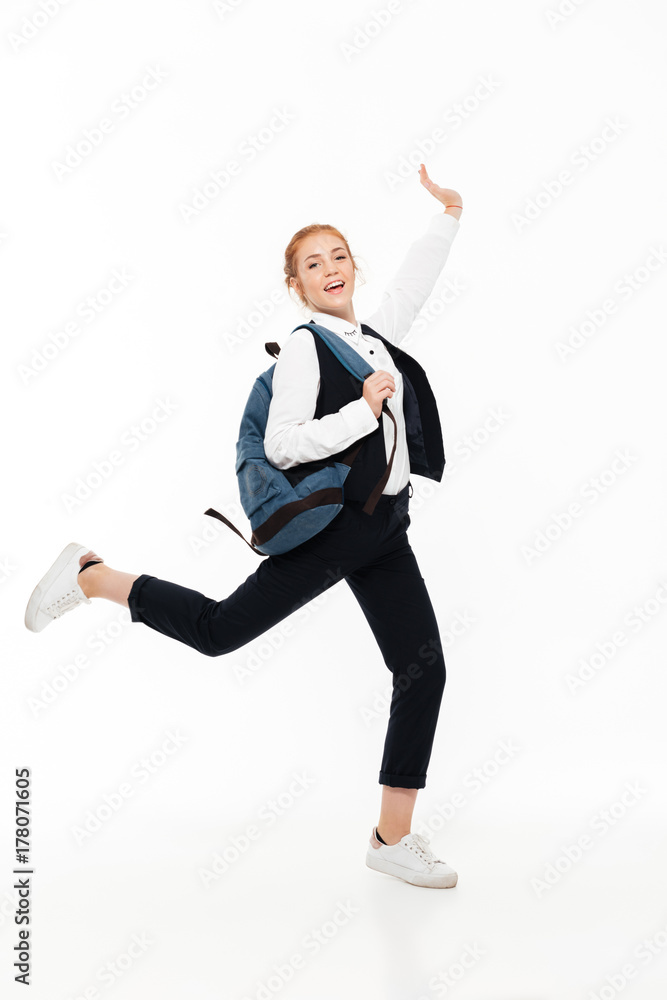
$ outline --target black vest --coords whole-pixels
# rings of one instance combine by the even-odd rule
[[[439,482],[443,476],[445,461],[441,427],[436,401],[424,370],[414,358],[363,323],[361,327],[363,334],[376,337],[383,343],[403,379],[403,411],[411,472]],[[341,407],[363,395],[363,385],[343,367],[320,337],[313,334],[318,355],[320,371],[320,384],[314,416],[317,420],[325,415],[339,411]],[[362,439],[363,443],[351,467],[344,484],[344,497],[365,502],[385,471],[388,463],[381,416],[376,428]],[[339,460],[349,448],[329,457],[328,462]],[[307,463],[308,467],[317,463]]]

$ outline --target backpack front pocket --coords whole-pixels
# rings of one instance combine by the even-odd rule
[[[239,486],[243,508],[248,518],[263,504],[269,499],[281,493],[280,487],[272,481],[265,467],[255,462],[248,462],[239,477]]]

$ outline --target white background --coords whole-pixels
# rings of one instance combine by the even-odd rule
[[[665,881],[665,510],[664,299],[666,251],[664,7],[655,0],[564,2],[519,2],[284,3],[26,2],[7,0],[2,9],[2,205],[1,210],[3,464],[0,917],[0,975],[6,995],[25,995],[13,981],[13,768],[32,768],[32,998],[225,998],[545,1000],[664,998],[667,979]],[[415,476],[410,539],[437,610],[449,674],[426,788],[418,796],[413,829],[429,832],[435,852],[459,871],[459,886],[447,892],[421,889],[366,869],[363,858],[380,801],[379,771],[390,677],[360,610],[345,584],[308,606],[287,638],[278,628],[226,658],[210,658],[128,620],[119,606],[95,600],[35,635],[23,626],[24,607],[36,582],[67,541],[90,545],[114,568],[156,575],[222,599],[257,568],[259,558],[230,530],[202,514],[210,504],[225,511],[249,538],[233,475],[238,423],[254,378],[271,364],[264,341],[283,342],[305,315],[285,293],[281,256],[294,231],[316,220],[341,227],[366,276],[354,295],[358,318],[372,313],[399,262],[440,206],[418,181],[421,159],[435,182],[460,192],[465,208],[448,263],[405,348],[425,366],[439,402],[448,465],[441,485]],[[84,499],[68,507],[65,497],[119,447],[124,460]],[[187,222],[182,209],[233,158],[242,168]],[[206,888],[201,872],[254,825],[260,833]],[[251,160],[239,152],[278,109],[293,117]],[[106,117],[113,129],[59,177],[56,166]],[[102,304],[114,269],[132,277],[90,323],[78,311],[89,295]],[[127,443],[163,399],[173,411],[133,450]],[[103,802],[128,781],[132,792],[112,814]],[[151,90],[137,91],[129,114],[117,109],[152,69]],[[299,953],[304,963],[286,982],[275,971]],[[92,834],[75,835],[96,809],[107,817]],[[282,814],[269,825],[262,807],[282,796]],[[308,934],[325,924],[330,935],[316,951]],[[160,753],[169,732],[182,734],[177,751]],[[461,635],[449,634],[456,617],[474,619]],[[288,791],[298,773],[308,785],[298,797]],[[144,757],[154,760],[148,781],[138,778]],[[567,684],[594,657],[584,682]],[[402,157],[414,164],[395,180]]]

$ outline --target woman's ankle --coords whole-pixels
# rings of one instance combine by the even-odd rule
[[[380,822],[376,828],[381,837],[383,842],[388,846],[392,846],[398,843],[404,836],[408,835],[411,831],[407,829],[387,827],[383,827]]]
[[[77,578],[78,583],[85,596],[89,598],[98,596],[97,588],[100,578],[100,572],[109,569],[101,562],[99,563],[94,563],[78,573]]]

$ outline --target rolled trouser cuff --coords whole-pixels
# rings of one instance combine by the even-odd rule
[[[133,583],[127,598],[129,608],[132,622],[143,622],[141,615],[141,605],[138,596],[142,586],[148,580],[156,578],[147,574],[142,574],[137,577]]]
[[[385,772],[380,771],[379,776],[379,783],[393,787],[412,788],[424,788],[426,783],[426,775],[419,775],[415,776],[390,774]]]

